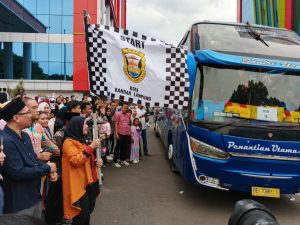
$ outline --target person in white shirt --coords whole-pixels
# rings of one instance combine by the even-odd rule
[[[151,156],[148,151],[147,141],[147,137],[146,128],[147,130],[145,115],[146,117],[147,112],[141,104],[139,104],[136,110],[137,111],[137,115],[140,120],[142,127],[142,131],[141,135],[143,142],[143,147],[144,155],[147,156]]]

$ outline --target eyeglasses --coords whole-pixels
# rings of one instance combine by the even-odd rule
[[[31,112],[29,110],[28,112],[18,113],[15,115],[22,115],[31,114]]]

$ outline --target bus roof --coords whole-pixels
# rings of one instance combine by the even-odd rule
[[[300,63],[300,37],[295,32],[287,30],[264,26],[254,26],[247,24],[229,23],[207,22],[201,22],[193,24],[191,31],[192,31],[191,46],[190,50],[194,51],[201,50],[210,50],[221,53],[226,54],[245,57],[250,57],[274,60],[287,61]]]
[[[218,21],[214,21],[204,20],[206,21],[196,22],[192,25],[192,26],[200,24],[216,24],[223,25],[240,26],[247,26],[247,24],[243,23],[227,22]],[[284,28],[272,27],[263,25],[255,24],[251,24],[252,27],[257,28],[262,28],[278,30],[284,31],[288,31],[288,29]]]

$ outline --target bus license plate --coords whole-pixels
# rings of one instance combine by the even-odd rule
[[[270,197],[275,198],[280,198],[280,189],[274,188],[257,187],[252,187],[252,196]]]

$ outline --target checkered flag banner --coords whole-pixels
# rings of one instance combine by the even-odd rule
[[[90,90],[93,94],[121,100],[153,107],[162,107],[174,109],[182,109],[188,107],[189,93],[189,81],[186,62],[187,58],[187,53],[184,49],[175,47],[159,40],[154,39],[138,33],[112,27],[99,25],[89,24],[87,30],[87,41]]]

